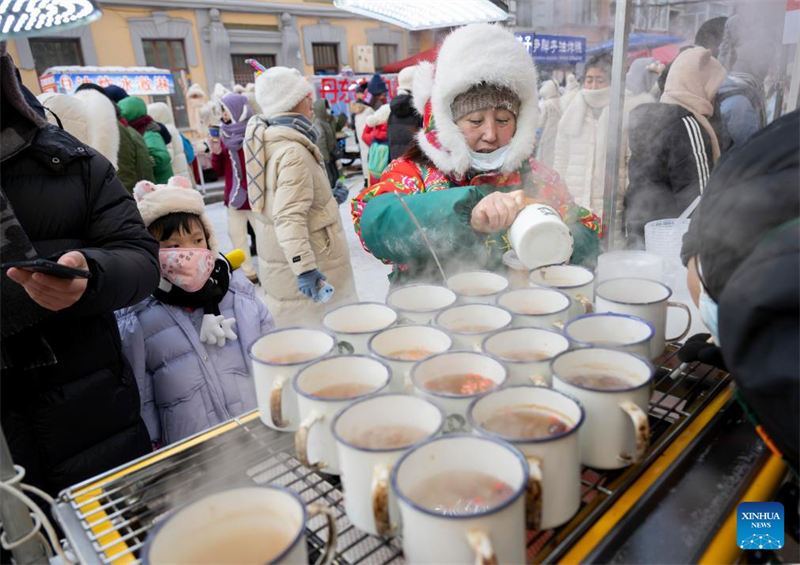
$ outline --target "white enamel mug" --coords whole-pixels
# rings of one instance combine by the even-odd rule
[[[532,269],[545,265],[567,262],[573,253],[573,237],[571,231],[562,220],[560,215],[553,207],[538,203],[532,203],[521,210],[508,230],[508,238],[512,248],[527,268]]]
[[[386,303],[397,311],[401,317],[398,323],[425,324],[430,324],[440,311],[456,303],[457,299],[456,293],[447,287],[421,283],[397,287],[389,292],[386,299]]]
[[[458,295],[458,301],[463,304],[471,303],[494,304],[497,295],[501,292],[505,291],[509,286],[509,280],[505,277],[499,274],[488,271],[471,271],[453,275],[447,279],[447,286]]]
[[[322,319],[322,326],[336,336],[341,346],[347,348],[349,353],[368,354],[368,341],[376,333],[394,325],[398,319],[398,313],[393,308],[382,303],[374,302],[359,302],[340,306],[328,312]]]
[[[228,489],[205,496],[176,510],[157,523],[148,536],[142,552],[142,563],[149,565],[195,565],[199,563],[232,563],[289,564],[308,563],[307,545],[305,529],[306,521],[320,514],[326,515],[328,526],[327,543],[317,565],[329,565],[335,556],[337,536],[335,513],[326,505],[313,504],[306,507],[297,494],[283,487],[270,485]]]
[[[599,469],[617,469],[637,463],[642,459],[649,444],[648,406],[651,395],[651,387],[655,371],[654,366],[645,358],[614,349],[604,348],[587,348],[568,351],[559,355],[552,361],[553,387],[574,397],[582,403],[586,412],[586,424],[580,436],[581,450],[581,462],[585,465]],[[576,384],[571,380],[577,377],[606,376],[612,376],[626,381],[630,385],[619,389],[602,389]]]
[[[410,371],[415,363],[436,354],[450,350],[453,346],[453,339],[447,332],[441,329],[426,325],[404,325],[390,328],[378,333],[371,338],[368,344],[368,349],[373,356],[381,360],[389,366],[392,372],[392,378],[389,389],[394,392],[410,392]]]
[[[437,405],[416,396],[404,394],[385,394],[358,400],[340,412],[333,421],[332,430],[336,440],[347,516],[356,527],[373,535],[385,536],[398,533],[400,517],[396,499],[390,495],[389,479],[392,468],[401,455],[410,448],[441,433],[444,426],[444,412]],[[413,428],[421,436],[413,442],[395,447],[364,446],[363,436],[365,432],[375,434],[381,427],[400,426]]]
[[[451,435],[432,439],[406,452],[396,464],[391,476],[392,490],[398,498],[403,526],[403,550],[406,561],[410,565],[433,564],[525,564],[526,542],[526,492],[529,481],[528,463],[519,451],[507,443],[492,438],[469,435]],[[447,473],[460,472],[482,473],[507,484],[513,492],[508,499],[492,507],[464,515],[447,515],[416,503],[411,496],[423,481]]]
[[[488,390],[503,387],[508,379],[508,371],[504,364],[489,355],[470,351],[451,351],[433,356],[416,364],[411,370],[411,378],[415,394],[433,402],[445,410],[447,417],[446,432],[462,431],[466,429],[466,412],[471,401]],[[492,380],[493,384],[481,390],[469,390],[462,393],[450,393],[433,391],[425,385],[431,381],[446,376],[465,374],[478,375],[484,379]]]
[[[489,393],[473,401],[468,412],[468,419],[474,433],[504,440],[515,446],[527,459],[532,477],[536,477],[538,485],[535,491],[541,498],[535,500],[528,514],[534,523],[529,525],[535,530],[544,530],[559,526],[570,520],[579,510],[581,498],[581,474],[579,432],[585,418],[584,410],[578,401],[561,392],[552,389],[528,385],[524,386],[512,386]],[[531,410],[560,419],[568,427],[564,432],[545,438],[530,438],[524,439],[509,437],[487,430],[484,426],[488,420],[505,410]]]
[[[564,326],[563,333],[575,347],[588,347],[595,346],[615,348],[650,359],[651,343],[655,335],[655,330],[650,323],[639,317],[609,312],[589,314],[572,319]]]
[[[298,396],[298,405],[301,421],[295,436],[295,449],[297,457],[305,467],[330,474],[339,475],[339,469],[335,443],[331,430],[331,423],[336,413],[358,399],[383,392],[388,386],[391,376],[390,369],[380,360],[364,355],[343,355],[317,361],[299,372],[293,380],[294,389]],[[332,398],[319,396],[320,392],[328,387],[349,384],[362,385],[368,389],[344,398]]]
[[[525,385],[532,384],[540,386],[551,386],[552,380],[550,368],[550,361],[558,354],[568,350],[570,345],[568,339],[556,331],[533,327],[513,328],[496,332],[484,339],[481,347],[483,352],[498,358],[508,368],[509,376],[506,385]]]
[[[491,333],[511,326],[514,316],[506,309],[497,305],[481,304],[461,304],[443,310],[435,319],[435,326],[447,331],[453,337],[453,347],[457,349],[479,350],[481,341]]]
[[[565,293],[554,289],[538,287],[511,290],[498,295],[498,305],[506,308],[514,314],[513,327],[537,327],[550,329],[554,328],[561,329],[568,318],[570,312],[571,300]]]
[[[595,293],[595,306],[597,312],[612,312],[630,315],[645,319],[652,325],[655,331],[655,335],[651,342],[649,358],[658,358],[664,351],[666,343],[671,343],[684,339],[691,326],[691,312],[685,304],[669,301],[672,291],[664,284],[656,281],[634,278],[621,278],[606,281],[597,286]],[[687,316],[687,323],[683,333],[673,338],[666,338],[667,308],[677,308],[683,310]]]
[[[559,264],[545,266],[532,270],[529,279],[533,286],[542,286],[557,289],[568,295],[572,301],[569,312],[568,319],[587,313],[592,313],[594,275],[592,271],[584,267],[573,265],[565,265]]]
[[[271,331],[255,341],[247,350],[253,364],[254,382],[257,401],[261,420],[268,426],[279,431],[295,431],[299,424],[297,397],[291,385],[291,380],[300,369],[333,353],[337,348],[337,342],[334,336],[322,330],[301,328],[286,328]]]

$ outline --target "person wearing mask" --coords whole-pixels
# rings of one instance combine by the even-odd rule
[[[138,132],[143,138],[147,146],[149,154],[153,161],[154,175],[157,183],[165,183],[173,176],[173,172],[170,155],[166,143],[159,126],[152,117],[147,114],[147,106],[141,98],[128,96],[118,102],[122,116],[127,121],[128,125]]]
[[[104,88],[108,96],[114,103],[119,104],[119,102],[129,97],[127,91],[115,85],[110,85]],[[156,121],[155,124],[159,127],[159,132],[163,139],[166,146],[170,144],[172,140],[171,134],[165,124]],[[126,120],[126,125],[128,125]]]
[[[707,48],[695,47],[682,52],[672,64],[660,102],[641,105],[632,112],[630,120],[630,145],[631,155],[629,165],[630,181],[625,197],[625,220],[629,248],[644,249],[644,227],[650,221],[680,216],[704,191],[711,171],[720,156],[719,142],[708,118],[713,114],[713,101],[725,76],[725,70]]]
[[[423,114],[423,126],[408,153],[390,163],[378,184],[362,192],[352,203],[352,220],[365,248],[377,258],[395,266],[390,278],[393,284],[421,281],[441,281],[441,276],[427,246],[428,241],[450,273],[471,269],[503,270],[502,255],[508,248],[507,231],[521,209],[534,200],[556,208],[572,232],[574,242],[573,263],[592,264],[599,249],[599,218],[575,205],[559,176],[532,158],[538,118],[537,79],[534,65],[523,45],[508,31],[499,25],[479,24],[461,27],[446,38],[439,51],[435,65],[422,62],[416,75],[413,95],[415,107]],[[416,222],[408,214],[405,204],[413,211]],[[416,221],[427,236],[421,237]]]
[[[187,179],[193,176],[190,169],[181,134],[176,125],[173,113],[171,109],[166,103],[161,102],[158,102],[147,105],[147,113],[157,122],[163,124],[167,129],[171,137],[171,141],[166,144],[170,157],[174,175],[181,176]]]
[[[560,102],[561,98],[559,93],[558,84],[552,79],[544,81],[539,90],[541,134],[537,147],[536,159],[547,167],[552,167],[554,163],[555,142],[558,130],[558,125],[562,114]]]
[[[67,267],[89,271],[90,278],[62,278],[15,268],[3,270],[0,312],[2,378],[0,382],[0,420],[14,463],[26,468],[25,482],[56,496],[61,490],[151,452],[148,433],[139,413],[139,395],[133,373],[122,352],[113,311],[138,303],[155,290],[159,278],[157,242],[146,232],[134,201],[117,178],[109,160],[62,129],[47,123],[42,107],[22,85],[3,41],[0,45],[0,105],[3,114],[0,126],[0,220],[3,236],[0,250],[4,264],[45,257]]]
[[[274,322],[266,307],[256,296],[254,287],[239,270],[233,271],[229,262],[219,251],[213,228],[205,214],[203,197],[184,177],[173,177],[167,185],[155,185],[147,181],[137,183],[134,194],[145,225],[160,246],[161,282],[155,292],[138,305],[118,311],[117,318],[124,353],[132,367],[141,394],[141,413],[154,447],[162,447],[188,437],[257,407],[254,382],[247,347],[265,333],[274,328]]]
[[[422,125],[422,116],[414,109],[412,93],[415,74],[417,70],[417,66],[403,68],[398,75],[398,87],[397,94],[390,103],[391,112],[388,119],[387,128],[390,160],[397,159],[405,153],[413,141],[414,137]]]
[[[391,110],[390,105],[384,104],[375,112],[366,119],[366,126],[363,132],[362,138],[369,148],[368,165],[368,186],[371,186],[379,181],[383,172],[390,161],[388,139],[388,122]]]
[[[209,136],[207,142],[212,154],[212,165],[216,173],[225,178],[224,203],[228,211],[228,233],[234,247],[244,250],[246,258],[242,266],[243,273],[255,284],[259,281],[252,259],[248,239],[248,224],[252,225],[254,232],[258,234],[258,222],[250,207],[247,195],[247,174],[245,166],[244,139],[248,121],[253,114],[247,98],[240,94],[229,93],[220,100],[222,114],[219,137]]]
[[[258,241],[260,279],[267,305],[275,318],[278,327],[309,324],[318,326],[322,314],[334,304],[356,301],[357,297],[348,248],[337,203],[322,165],[322,157],[316,143],[318,133],[312,122],[313,115],[310,84],[297,70],[284,67],[272,67],[256,78],[256,97],[264,112],[249,122],[245,136],[245,151],[250,205],[262,223]],[[319,290],[326,280],[336,291],[327,303],[322,302]]]

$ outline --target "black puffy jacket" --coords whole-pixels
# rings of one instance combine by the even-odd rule
[[[422,125],[422,118],[417,112],[412,103],[412,96],[409,94],[399,94],[392,99],[390,104],[391,112],[387,125],[388,137],[388,141],[390,149],[390,160],[396,159],[402,156],[406,151],[414,136]]]
[[[44,126],[25,148],[2,162],[1,184],[21,225],[40,257],[55,259],[68,250],[80,250],[86,257],[92,274],[86,292],[76,304],[41,321],[29,331],[38,332],[51,347],[58,363],[30,370],[5,369],[0,380],[0,417],[14,460],[27,469],[26,481],[53,493],[149,452],[151,447],[147,431],[140,417],[140,401],[135,379],[122,351],[114,310],[140,302],[154,290],[159,282],[158,245],[145,229],[135,203],[116,176],[110,162],[66,132],[54,126]],[[22,335],[5,338],[4,349],[23,351],[27,344]],[[14,309],[3,297],[2,314]]]

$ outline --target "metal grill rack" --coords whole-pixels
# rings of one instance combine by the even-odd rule
[[[272,431],[252,414],[242,417],[213,437],[200,441],[196,438],[184,441],[185,449],[156,453],[124,468],[113,471],[64,491],[56,504],[55,513],[81,563],[88,565],[134,565],[140,563],[139,556],[148,532],[170,509],[218,489],[253,484],[278,484],[296,491],[306,503],[325,502],[335,509],[339,533],[335,563],[343,565],[399,564],[404,563],[400,539],[374,537],[360,531],[350,523],[344,511],[343,498],[338,478],[305,469],[293,455],[293,435]],[[606,473],[584,468],[582,507],[571,522],[557,529],[528,533],[528,562],[549,563],[558,560],[616,500],[729,381],[729,375],[711,367],[695,364],[683,368],[672,349],[660,362],[650,406],[651,443],[644,460],[639,465]],[[310,558],[314,561],[325,544],[327,535],[324,517],[318,516],[306,524]]]

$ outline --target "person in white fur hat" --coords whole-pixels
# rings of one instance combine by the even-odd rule
[[[324,159],[316,145],[318,133],[314,126],[310,83],[296,70],[283,67],[273,67],[256,77],[256,96],[263,113],[250,119],[245,136],[245,157],[248,180],[248,192],[251,208],[262,221],[262,228],[258,236],[259,278],[266,295],[266,301],[279,326],[311,324],[319,324],[321,316],[332,305],[357,300],[349,251],[337,205],[322,163]],[[319,292],[325,281],[336,290],[327,304]]]
[[[599,221],[586,210],[576,207],[559,176],[532,158],[538,120],[537,75],[529,54],[512,33],[498,25],[478,24],[462,27],[450,34],[440,47],[435,65],[423,62],[414,76],[413,98],[415,107],[423,116],[423,126],[406,155],[391,162],[379,182],[353,200],[353,221],[365,247],[382,261],[396,265],[391,278],[396,283],[417,280],[441,280],[426,244],[430,242],[451,273],[464,268],[502,269],[502,255],[509,247],[506,232],[520,210],[530,201],[540,201],[557,208],[572,231],[575,244],[574,263],[591,263],[598,250]],[[426,239],[419,234],[416,220],[426,232]],[[415,213],[416,221],[411,219],[403,203]],[[396,193],[406,194],[401,202]]]

